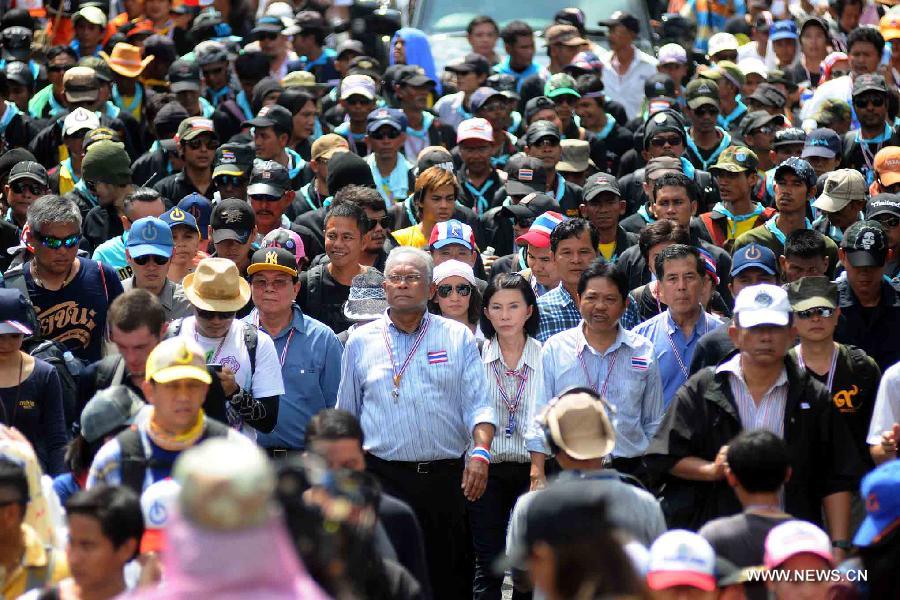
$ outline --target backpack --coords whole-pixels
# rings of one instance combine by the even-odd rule
[[[322,285],[323,271],[327,266],[321,263],[308,270],[307,275],[307,301],[311,304],[323,308],[325,304],[324,291],[324,286]]]
[[[120,446],[121,485],[131,488],[139,495],[143,492],[146,470],[154,465],[154,459],[146,457],[141,436],[136,427],[133,425],[118,434],[116,438]],[[197,443],[212,437],[224,437],[229,435],[229,427],[213,419],[206,419],[203,433]]]
[[[254,372],[255,374],[256,358],[256,354],[258,342],[258,331],[257,327],[247,322],[243,322],[244,344],[248,352],[250,364],[251,379]],[[177,319],[172,322],[167,331],[165,338],[173,338],[179,336],[183,323],[183,319]]]

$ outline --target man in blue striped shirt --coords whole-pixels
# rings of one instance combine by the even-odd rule
[[[343,356],[341,380],[336,408],[348,411],[360,420],[364,434],[368,470],[377,476],[386,491],[412,505],[424,532],[431,587],[436,598],[462,598],[471,594],[471,565],[465,560],[468,543],[463,497],[476,501],[485,489],[493,437],[497,419],[488,395],[487,379],[473,334],[465,326],[426,312],[426,302],[433,292],[431,258],[426,252],[410,247],[396,247],[388,256],[385,269],[385,292],[389,307],[384,317],[359,328],[349,336]],[[463,458],[470,445],[474,446],[464,467]]]
[[[586,219],[574,218],[557,225],[550,236],[551,253],[560,281],[560,285],[537,299],[540,318],[538,331],[536,338],[543,343],[555,334],[578,325],[581,319],[577,301],[578,296],[577,291],[581,275],[596,257],[599,243],[599,233]]]

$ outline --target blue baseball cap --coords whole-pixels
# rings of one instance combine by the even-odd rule
[[[798,30],[796,24],[793,20],[782,20],[774,22],[770,27],[769,32],[769,38],[772,42],[782,39],[799,39]]]
[[[32,331],[28,324],[29,320],[29,303],[24,293],[20,289],[6,288],[0,288],[0,334],[14,334],[31,335]]]
[[[815,188],[817,176],[811,165],[806,161],[800,158],[794,157],[790,157],[775,168],[774,178],[777,183],[779,178],[779,174],[789,170],[806,183],[807,187],[811,189]]]
[[[148,255],[155,255],[167,257],[171,257],[173,252],[173,237],[168,224],[160,218],[154,217],[144,217],[134,222],[128,233],[128,239],[126,243],[126,248],[132,258]]]
[[[900,519],[900,460],[894,460],[879,466],[864,477],[861,484],[861,493],[866,505],[867,516],[862,522],[853,541],[856,546],[868,546],[874,542],[893,525]]]
[[[184,197],[179,201],[177,206],[184,211],[191,214],[194,218],[199,228],[202,240],[208,239],[208,229],[212,210],[212,206],[209,200],[204,196],[195,192]]]
[[[756,243],[751,243],[738,249],[733,255],[732,264],[730,275],[734,277],[743,271],[750,268],[757,268],[762,270],[771,275],[777,275],[777,259],[773,251],[766,247]]]
[[[166,223],[171,229],[177,226],[185,226],[194,231],[199,231],[196,219],[191,213],[187,212],[176,206],[161,215],[160,219]]]
[[[829,128],[818,128],[813,130],[807,135],[802,153],[800,158],[815,157],[821,157],[831,159],[841,155],[842,149],[842,144],[841,137],[833,130]]]
[[[387,125],[401,132],[405,132],[408,122],[404,113],[400,109],[384,108],[377,108],[368,115],[367,120],[366,133],[373,133],[383,126]]]

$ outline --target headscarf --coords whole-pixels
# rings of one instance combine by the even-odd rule
[[[405,43],[406,64],[419,66],[423,68],[426,75],[436,82],[436,96],[442,95],[442,85],[437,73],[430,45],[424,32],[414,28],[400,28],[391,39],[390,64],[395,64],[393,53],[393,48],[398,38],[402,39]]]

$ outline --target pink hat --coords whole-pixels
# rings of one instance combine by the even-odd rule
[[[493,130],[491,125],[485,118],[473,118],[461,122],[458,126],[457,131],[457,144],[467,140],[481,140],[489,143],[493,143]]]
[[[647,586],[653,590],[660,590],[678,586],[690,586],[706,591],[716,590],[715,569],[716,555],[709,542],[696,533],[685,530],[670,530],[659,537],[651,546],[647,576]]]
[[[834,565],[830,538],[823,530],[811,523],[799,520],[793,520],[782,523],[770,530],[765,541],[764,565],[769,569],[775,568],[794,556],[805,553],[813,554],[826,560],[830,565]]]
[[[278,228],[269,232],[264,238],[261,245],[263,248],[272,247],[277,247],[285,249],[293,253],[299,265],[305,257],[305,247],[300,235],[291,230],[283,228]]]

